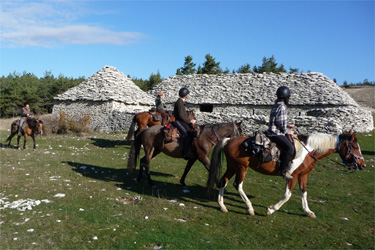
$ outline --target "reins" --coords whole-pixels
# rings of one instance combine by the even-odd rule
[[[354,170],[350,167],[346,170],[341,169],[337,168],[335,168],[325,165],[321,160],[316,158],[309,150],[304,144],[301,140],[299,140],[298,136],[293,138],[299,141],[301,145],[305,148],[309,155],[311,157],[318,162],[320,162],[323,167],[328,169],[333,170],[344,172],[352,173],[357,171],[357,169]],[[348,167],[348,166],[335,160],[329,158],[329,157],[325,157],[329,160],[335,163],[344,167]],[[338,148],[338,152],[339,152],[340,146],[339,141],[339,137],[337,142]],[[341,156],[339,153],[340,156],[341,158]],[[351,171],[352,170],[354,171]]]

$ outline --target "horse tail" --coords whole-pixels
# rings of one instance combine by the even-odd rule
[[[127,141],[131,141],[130,140],[132,137],[134,133],[136,121],[137,114],[134,115],[134,116],[128,132],[127,136],[125,140]]]
[[[214,185],[218,183],[219,178],[221,178],[222,174],[222,159],[221,154],[222,156],[222,151],[224,147],[230,139],[231,138],[226,138],[219,140],[214,148],[211,158],[210,164],[209,177],[207,183],[207,189],[208,193],[212,192]]]
[[[136,168],[138,159],[139,159],[139,155],[142,142],[142,138],[143,132],[146,130],[142,130],[135,138],[132,144],[129,154],[128,161],[128,165],[127,170],[130,172],[134,170]]]
[[[15,134],[18,130],[18,128],[17,121],[20,121],[18,120],[15,121],[11,124],[11,132],[10,136],[6,139],[6,141],[10,141],[14,135],[14,132]]]

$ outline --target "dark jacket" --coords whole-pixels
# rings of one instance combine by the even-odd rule
[[[182,121],[188,124],[191,124],[191,121],[188,119],[185,105],[182,99],[180,97],[176,102],[174,106],[174,110],[173,113],[177,121]]]
[[[28,114],[29,116],[30,112],[30,108],[28,108],[24,107],[23,109],[22,107],[21,114],[21,119],[26,119],[27,117]]]
[[[156,109],[159,110],[164,110],[165,106],[166,105],[162,102],[160,97],[158,97],[160,96],[156,97],[155,101]]]

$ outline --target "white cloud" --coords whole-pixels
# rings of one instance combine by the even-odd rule
[[[82,5],[86,2],[74,1],[49,1],[43,2],[13,1],[11,2],[3,2],[0,6],[0,39],[2,46],[9,46],[16,47],[21,46],[26,47],[30,46],[43,47],[50,47],[62,45],[79,44],[83,45],[94,44],[102,44],[125,45],[137,42],[145,36],[137,32],[114,31],[95,25],[91,25],[77,22],[77,19],[84,13],[88,13]]]

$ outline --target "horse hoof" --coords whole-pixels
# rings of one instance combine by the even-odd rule
[[[225,213],[229,212],[228,211],[226,207],[221,207],[221,209],[220,210]]]
[[[270,208],[267,208],[267,214],[268,216],[273,214],[275,211],[272,207],[268,207]]]
[[[316,216],[314,212],[309,212],[308,215],[310,218],[316,218]]]
[[[248,211],[249,215],[254,216],[255,214],[254,210],[248,209]]]

